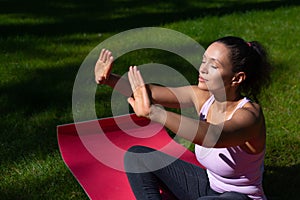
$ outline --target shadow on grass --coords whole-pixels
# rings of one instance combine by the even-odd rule
[[[298,192],[297,192],[300,186],[299,179],[300,181],[300,173],[299,175],[300,168],[300,164],[288,167],[282,167],[266,166],[265,171],[264,177],[264,181],[263,183],[265,192],[268,198],[268,200],[281,200],[286,199],[291,200],[295,200],[299,199],[299,195]]]
[[[79,184],[73,184],[77,181],[66,168],[52,172],[49,176],[41,174],[24,178],[22,182],[15,181],[11,184],[4,188],[0,188],[1,199],[6,200],[21,200],[42,199],[46,200],[47,199],[51,200],[54,199],[77,199],[84,200],[84,199],[88,200],[89,199],[82,188],[81,188]]]
[[[1,99],[5,101],[0,105],[1,114],[0,123],[1,128],[0,149],[1,163],[17,162],[19,159],[23,159],[27,156],[34,156],[42,158],[57,149],[56,126],[60,124],[69,123],[73,123],[72,108],[72,96],[74,80],[78,69],[78,64],[74,65],[65,65],[62,67],[58,67],[46,69],[39,69],[27,71],[17,74],[27,78],[19,83],[13,83],[6,85],[0,87]],[[110,94],[109,96],[105,90],[100,92],[104,99],[104,103],[109,102]]]
[[[279,7],[286,6],[300,5],[300,2],[291,0],[285,1],[269,1],[265,2],[237,1],[223,1],[217,0],[208,2],[186,1],[176,0],[160,1],[156,0],[152,1],[143,1],[133,0],[129,1],[107,0],[84,0],[72,1],[68,0],[56,1],[47,1],[31,0],[27,1],[15,0],[4,0],[0,2],[0,15],[6,15],[10,18],[15,19],[15,21],[2,22],[0,26],[0,31],[2,36],[7,36],[28,34],[50,36],[77,33],[95,33],[118,32],[138,27],[153,26],[159,26],[163,24],[192,18],[210,16],[219,16],[237,12],[241,13],[254,10],[273,10]]]
[[[72,98],[72,94],[73,80],[76,74],[75,66],[66,66],[62,68],[43,69],[31,70],[32,71],[17,74],[29,78],[19,83],[6,85],[1,87],[0,91],[5,101],[0,107],[2,116],[0,123],[2,129],[0,143],[1,141],[1,161],[15,161],[24,156],[36,153],[48,154],[57,148],[55,129],[58,122],[63,122],[67,119],[71,120],[71,116],[67,116],[70,112],[70,102]]]

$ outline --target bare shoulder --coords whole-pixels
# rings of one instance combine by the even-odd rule
[[[264,118],[261,107],[256,103],[252,102],[248,102],[241,108],[237,110],[234,113],[231,119],[226,121],[222,130],[227,134],[223,134],[222,143],[223,146],[236,146],[238,145],[248,153],[255,154],[263,151],[265,144],[266,134]]]
[[[241,111],[243,111],[249,114],[258,119],[262,116],[262,109],[260,105],[254,102],[249,101],[249,102],[244,105],[242,109],[241,107]]]
[[[237,124],[242,126],[244,125],[252,127],[259,124],[259,122],[262,122],[263,116],[261,108],[259,104],[252,102],[247,102],[243,107],[236,110],[233,114],[230,120],[233,124],[237,125]]]
[[[259,104],[252,102],[248,102],[241,108],[236,111],[233,115],[230,121],[232,122],[232,125],[238,129],[243,129],[245,128],[252,131],[257,130],[254,132],[257,132],[260,128],[264,127],[264,118],[261,106]]]

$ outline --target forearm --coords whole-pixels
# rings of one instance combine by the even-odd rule
[[[151,112],[149,117],[150,119],[163,125],[172,131],[173,133],[196,144],[199,144],[207,147],[211,147],[215,145],[217,141],[218,137],[217,136],[220,131],[220,127],[216,125],[213,125],[204,121],[197,120],[180,115],[176,113],[164,110],[164,109],[154,105],[151,105]]]
[[[172,94],[171,90],[165,87],[156,85],[148,84],[146,84],[146,87],[148,95],[152,103],[157,104],[155,103],[160,104],[167,107],[179,107],[179,103],[177,102],[176,98],[177,97]],[[129,97],[132,96],[132,90],[128,79],[117,74],[116,74],[111,73],[109,77],[103,84],[107,85],[111,87],[119,92],[125,96]]]
[[[148,92],[150,98],[152,103],[161,105],[165,107],[172,108],[183,108],[190,107],[194,106],[193,97],[194,93],[192,88],[191,86],[177,87],[167,87],[155,85],[150,85],[149,83],[148,88],[150,92],[151,93]]]
[[[104,84],[109,86],[116,90],[125,96],[129,96],[128,97],[132,95],[132,92],[128,79],[124,78],[119,75],[111,73],[108,79],[108,80],[105,81]]]

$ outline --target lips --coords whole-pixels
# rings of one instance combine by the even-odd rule
[[[206,82],[208,80],[205,79],[201,76],[200,75],[198,79],[200,83],[201,82]]]

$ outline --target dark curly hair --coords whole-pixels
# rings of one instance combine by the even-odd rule
[[[262,88],[268,86],[270,82],[271,65],[269,61],[267,53],[264,47],[257,41],[247,42],[241,38],[232,36],[228,36],[216,40],[215,42],[219,42],[224,44],[230,51],[230,58],[232,66],[232,70],[234,73],[239,72],[245,72],[247,78],[240,84],[239,90],[242,94],[258,102],[257,97],[261,91]]]

